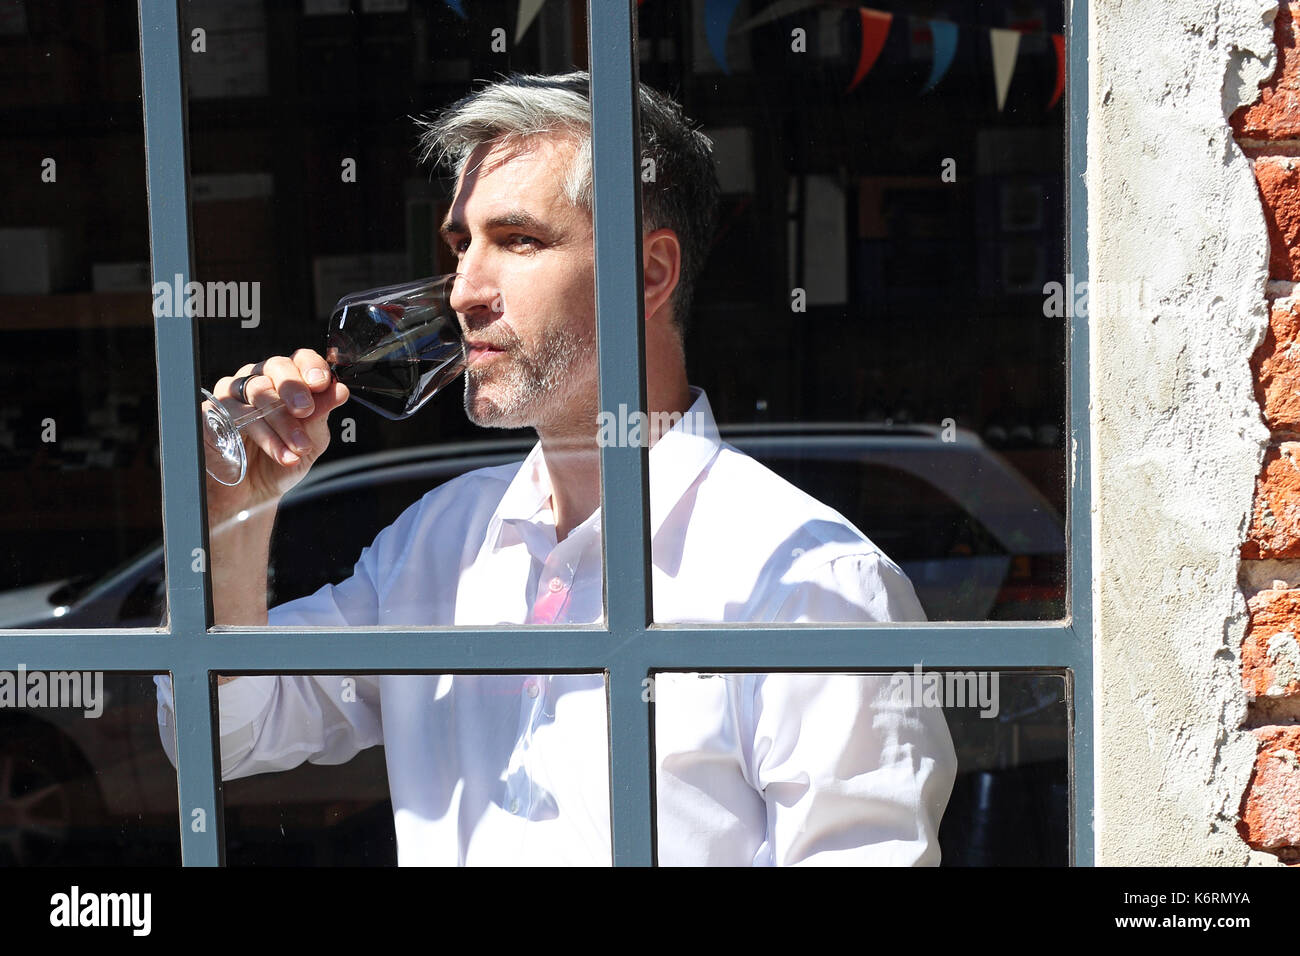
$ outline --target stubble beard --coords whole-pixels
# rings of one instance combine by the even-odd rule
[[[548,336],[540,348],[532,352],[526,351],[512,331],[508,342],[501,343],[505,353],[485,367],[470,366],[465,375],[464,406],[468,419],[478,426],[500,428],[545,427],[554,417],[569,415],[586,403],[576,392],[582,388],[578,373],[584,357],[591,358],[593,344],[568,329],[562,329]]]

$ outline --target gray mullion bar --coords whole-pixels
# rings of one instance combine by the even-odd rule
[[[1073,777],[1071,792],[1074,803],[1072,854],[1075,864],[1090,865],[1094,862],[1093,821],[1094,774],[1093,757],[1094,720],[1092,638],[1091,459],[1089,405],[1089,329],[1086,317],[1073,316],[1069,321],[1067,391],[1069,398],[1069,491],[1070,603],[1073,626],[1083,653],[1074,674]],[[1088,40],[1088,3],[1084,0],[1068,3],[1066,29],[1068,65],[1066,109],[1069,233],[1067,239],[1067,261],[1077,283],[1088,280],[1087,168]]]
[[[218,866],[222,864],[224,851],[223,822],[216,800],[215,768],[221,761],[212,734],[212,697],[207,672],[193,668],[173,672],[174,712],[176,716],[175,738],[180,790],[179,813],[182,838],[182,858],[185,866]]]
[[[169,619],[174,634],[200,633],[207,627],[203,575],[192,570],[195,548],[204,546],[204,521],[200,489],[196,354],[193,318],[176,317],[155,319],[163,499]],[[190,276],[188,202],[178,20],[175,0],[141,0],[141,52],[153,281],[188,283]]]
[[[632,35],[632,0],[603,0],[589,5],[595,224],[595,266],[601,409],[616,411],[622,406],[630,410],[645,409],[644,330],[640,245],[641,223],[639,170],[636,131],[638,101],[635,91],[635,47]],[[602,498],[602,528],[605,550],[606,618],[612,631],[642,630],[649,624],[647,575],[648,557],[646,490],[648,486],[645,449],[610,447],[601,450]]]
[[[646,409],[643,300],[642,296],[640,180],[637,129],[639,103],[634,0],[588,2],[593,147],[596,297],[601,409]],[[606,615],[614,648],[643,643],[649,619],[647,462],[645,449],[608,447],[601,450],[602,506]],[[640,699],[640,684],[623,668],[612,670],[609,688],[612,834],[615,864],[648,865],[653,861],[649,822],[652,780],[647,709]]]
[[[178,776],[183,861],[188,865],[217,865],[220,855],[211,713],[203,655],[207,613],[203,572],[192,571],[198,547],[206,552],[196,399],[198,385],[193,317],[155,319],[167,593],[171,636],[165,643],[137,637],[117,654],[140,658],[141,669],[157,672],[160,659],[171,659],[177,666],[170,667],[176,688]],[[140,0],[141,57],[152,265],[155,282],[189,282],[190,258],[185,122],[180,56],[181,42],[176,0]],[[73,653],[84,649],[77,640],[62,642]],[[190,813],[202,810],[202,825]]]
[[[611,795],[613,861],[615,865],[648,866],[653,864],[651,787],[654,777],[651,755],[650,705],[642,699],[643,681],[650,673],[646,665],[634,659],[610,668],[607,675],[611,753]]]
[[[25,661],[29,669],[180,670],[231,672],[342,672],[485,671],[530,673],[561,670],[596,670],[633,660],[666,668],[753,670],[891,666],[919,661],[928,666],[997,667],[1001,666],[1082,667],[1088,664],[1090,649],[1064,626],[941,626],[926,625],[880,628],[843,627],[789,628],[762,627],[655,629],[646,641],[628,640],[600,631],[449,629],[420,632],[387,632],[374,630],[215,632],[195,642],[111,631],[55,640],[41,632],[0,637],[0,647],[12,659]]]

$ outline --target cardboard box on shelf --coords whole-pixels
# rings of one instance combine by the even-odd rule
[[[259,30],[208,33],[205,38],[205,51],[196,53],[187,45],[185,49],[185,62],[188,69],[188,94],[192,100],[266,96],[269,91],[269,85],[266,32]]]
[[[303,0],[303,16],[326,16],[350,13],[350,0]]]
[[[263,0],[206,0],[199,4],[186,3],[183,7],[183,19],[187,34],[193,28],[202,27],[209,33],[260,30],[265,29],[265,14]]]
[[[77,264],[72,249],[71,235],[64,229],[39,228],[0,228],[0,294],[13,295],[42,295],[71,290],[78,279]]]
[[[148,290],[152,288],[150,265],[147,261],[108,263],[97,262],[92,264],[92,291],[97,292],[127,292]]]
[[[239,173],[235,174],[211,174],[194,176],[191,181],[196,256],[204,262],[272,259],[274,255],[274,222],[271,204],[273,181],[270,173]]]
[[[0,5],[0,36],[26,36],[28,25],[26,13],[26,4],[20,0],[19,2]]]
[[[413,177],[405,182],[406,235],[409,275],[414,278],[450,273],[456,271],[456,259],[442,238],[440,228],[443,220],[450,207],[450,202],[439,189],[427,180]]]
[[[192,200],[197,203],[247,199],[268,198],[273,195],[273,178],[270,172],[247,172],[241,173],[204,174],[191,176],[191,192]]]
[[[408,275],[408,255],[403,251],[396,252],[317,257],[313,259],[313,284],[317,315],[324,320],[329,317],[336,302],[346,294],[424,277]]]

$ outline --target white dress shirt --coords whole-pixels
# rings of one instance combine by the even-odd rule
[[[227,779],[313,762],[339,764],[366,747],[384,743],[400,864],[607,864],[611,859],[606,697],[603,674],[584,675],[440,675],[245,677],[219,687],[222,776]],[[735,675],[660,674],[654,683],[658,858],[662,864],[938,864],[937,827],[955,778],[956,754],[941,710],[894,703],[888,677],[795,674]],[[649,450],[653,609],[656,622],[818,622],[924,620],[906,575],[843,517],[719,439],[706,396],[695,388],[688,417]],[[350,579],[270,610],[270,624],[305,626],[576,624],[603,620],[599,509],[557,544],[547,471],[539,444],[522,463],[472,471],[426,494],[364,549]],[[172,721],[170,682],[158,678],[160,723]]]

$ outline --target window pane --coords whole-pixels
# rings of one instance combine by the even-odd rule
[[[1067,865],[1069,857],[1069,708],[1061,675],[987,671],[924,671],[919,667],[888,674],[750,674],[658,673],[653,680],[658,862],[665,865],[883,864],[888,865]]]
[[[228,865],[608,865],[611,860],[608,731],[604,674],[472,675],[250,676],[227,681],[219,689]],[[256,741],[245,729],[257,724]]]
[[[174,751],[174,724],[159,725],[151,676],[113,672],[29,672],[21,668],[0,673],[0,866],[91,865],[179,865],[180,859],[177,779],[161,739]]]
[[[260,568],[247,564],[271,532],[268,606],[316,594],[306,603],[271,613],[270,623],[426,625],[595,622],[602,616],[598,450],[567,445],[575,420],[594,430],[596,375],[591,212],[568,190],[579,141],[571,136],[528,137],[509,148],[496,138],[466,157],[469,174],[459,181],[437,157],[457,144],[449,133],[439,146],[413,116],[431,119],[493,77],[516,70],[550,77],[586,65],[583,5],[547,3],[528,24],[517,24],[514,3],[476,4],[465,19],[443,3],[362,5],[355,15],[328,4],[227,4],[195,1],[184,6],[186,37],[204,31],[186,52],[196,272],[201,301],[201,377],[238,415],[251,411],[235,397],[233,378],[256,372],[244,396],[252,405],[314,393],[310,420],[281,409],[247,427],[250,475],[233,490],[210,482],[216,623],[260,623],[259,611],[238,597],[260,588]],[[386,292],[335,310],[345,294],[458,272],[456,282],[398,297]],[[500,98],[484,100],[476,121],[462,108],[462,125],[495,122],[493,137],[505,136],[510,113]],[[339,376],[309,393],[306,363]],[[311,450],[292,461],[266,456],[290,452],[299,426]],[[460,370],[468,357],[473,385],[469,399]],[[551,476],[563,470],[564,492],[551,495]],[[309,467],[310,472],[279,505],[277,497]]]
[[[166,618],[160,552],[151,548],[161,537],[156,382],[136,4],[116,0],[98,5],[8,4],[0,15],[0,352],[7,399],[0,413],[0,495],[7,504],[0,519],[0,627],[157,627]]]
[[[728,23],[708,4],[647,4],[639,8],[643,83],[672,94],[711,142],[720,199],[711,226],[699,158],[689,148],[674,155],[671,127],[655,109],[641,109],[646,243],[667,227],[681,239],[682,283],[692,284],[684,337],[686,377],[699,391],[679,394],[680,364],[667,348],[651,349],[647,371],[653,412],[684,413],[669,440],[650,449],[652,524],[668,532],[654,547],[657,621],[1043,620],[1065,615],[1065,331],[1079,301],[1064,271],[1063,3],[1033,7],[1002,0],[938,14],[932,3],[886,0],[867,9],[828,5],[740,7]],[[650,327],[676,321],[686,304],[677,291]],[[619,441],[637,440],[620,427],[611,433]]]

